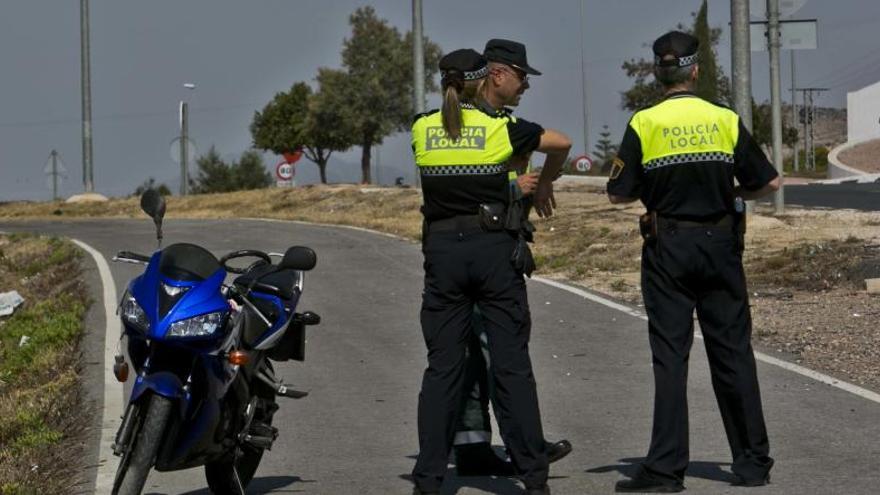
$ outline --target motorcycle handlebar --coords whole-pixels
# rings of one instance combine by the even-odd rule
[[[151,258],[148,256],[128,251],[120,251],[111,259],[115,262],[120,262],[138,264],[147,264]]]

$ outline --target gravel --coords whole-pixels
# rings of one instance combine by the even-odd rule
[[[751,294],[753,321],[753,340],[758,348],[770,354],[789,355],[793,361],[808,367],[875,391],[880,391],[880,295],[871,295],[864,291],[844,290],[837,289],[824,292],[790,292],[782,294]]]

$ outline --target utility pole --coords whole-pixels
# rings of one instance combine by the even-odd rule
[[[413,84],[415,88],[413,93],[414,103],[413,107],[416,114],[425,112],[425,85],[423,35],[422,4],[421,0],[412,0],[413,60],[414,68],[413,72],[414,76]],[[420,185],[420,172],[417,165],[415,167],[415,183],[417,187]]]
[[[816,168],[814,134],[814,126],[816,118],[816,109],[814,103],[814,93],[817,95],[824,91],[828,91],[828,88],[798,88],[797,91],[801,91],[803,96],[803,116],[802,120],[804,140],[805,160],[804,169],[814,171]]]
[[[51,172],[53,187],[53,201],[57,201],[58,197],[58,155],[57,151],[53,149],[50,154],[51,160]]]
[[[88,0],[81,0],[80,10],[81,18],[81,88],[82,110],[82,144],[83,178],[84,188],[87,193],[94,191],[91,115],[90,66],[89,27]]]
[[[181,174],[180,195],[183,196],[187,195],[188,179],[188,165],[187,161],[188,157],[188,104],[184,101],[180,101],[180,143],[179,147],[180,155]]]
[[[796,130],[798,127],[798,112],[796,94],[796,83],[795,60],[795,51],[790,49],[791,63],[791,105],[790,109],[791,113],[791,128]],[[793,154],[792,167],[794,172],[799,171],[799,139],[796,139],[793,146]]]
[[[780,79],[780,45],[779,0],[767,0],[769,48],[770,61],[771,99],[772,112],[771,112],[773,160],[775,166],[780,177],[783,177],[782,146],[781,90]],[[778,216],[784,213],[784,186],[780,185],[774,196],[775,212]]]
[[[584,0],[580,0],[580,43],[581,61],[582,83],[583,118],[584,148],[584,155],[588,157],[590,148],[589,141],[588,97],[585,63],[584,16]]]
[[[750,130],[752,129],[750,51],[750,37],[749,0],[731,0],[731,19],[732,73],[734,108],[739,115],[745,127]]]
[[[731,47],[733,99],[734,109],[739,116],[745,128],[751,131],[752,127],[751,62],[749,0],[731,0]],[[746,208],[748,212],[754,211],[755,201],[746,201]]]

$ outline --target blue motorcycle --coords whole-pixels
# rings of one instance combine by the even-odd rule
[[[304,360],[305,326],[318,324],[321,318],[313,312],[296,313],[296,307],[303,290],[304,273],[316,265],[316,255],[310,248],[298,246],[288,249],[275,264],[270,254],[255,250],[234,251],[218,259],[200,245],[180,243],[161,248],[165,201],[155,190],[148,190],[141,198],[141,208],[155,221],[159,250],[149,257],[123,250],[113,260],[146,265],[145,272],[130,282],[118,308],[124,328],[121,347],[128,355],[117,354],[113,371],[119,381],[127,381],[130,362],[136,378],[112,449],[120,459],[112,494],[140,495],[150,470],[171,471],[203,466],[208,485],[215,494],[244,494],[263,456],[278,436],[278,429],[272,425],[278,397],[301,398],[308,394],[294,390],[276,379],[271,361]],[[232,261],[253,260],[247,267],[233,266]],[[227,284],[227,273],[238,275]]]

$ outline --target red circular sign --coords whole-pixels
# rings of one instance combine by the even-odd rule
[[[275,171],[277,179],[284,181],[292,180],[295,174],[294,166],[285,161],[277,163]]]
[[[593,163],[592,159],[588,155],[583,155],[574,159],[573,162],[576,170],[581,172],[585,172],[589,171],[592,167]]]

